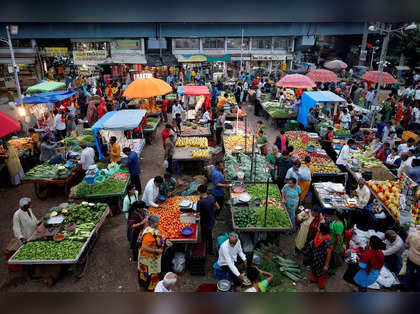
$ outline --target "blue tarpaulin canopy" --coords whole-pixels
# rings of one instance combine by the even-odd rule
[[[337,103],[341,102],[345,103],[347,101],[341,97],[330,91],[312,91],[310,92],[303,92],[301,99],[301,105],[298,113],[297,120],[301,123],[306,127],[307,125],[307,116],[310,109],[314,107],[318,103],[329,103],[327,102]]]
[[[130,130],[138,128],[144,117],[146,117],[147,111],[145,110],[132,109],[134,110],[128,110],[114,111],[108,112],[91,127],[95,135],[96,144],[98,149],[99,157],[100,159],[104,157],[101,151],[97,138],[97,133],[101,130]]]
[[[74,90],[68,90],[66,91],[57,91],[42,93],[32,95],[34,96],[27,97],[23,97],[23,103],[25,104],[29,104],[50,103],[56,103],[64,100],[78,93]],[[20,103],[20,100],[18,98],[17,103]]]

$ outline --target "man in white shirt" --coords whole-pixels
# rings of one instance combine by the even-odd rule
[[[417,106],[413,108],[412,113],[415,130],[416,129],[418,130],[420,127],[420,105],[417,104]]]
[[[20,240],[22,244],[26,243],[36,231],[37,226],[39,222],[35,215],[33,213],[31,209],[31,199],[26,197],[20,199],[19,204],[19,209],[14,213],[13,218],[13,232],[15,237]]]
[[[159,188],[160,186],[163,182],[163,178],[160,176],[156,176],[156,177],[149,180],[145,187],[145,188],[142,199],[146,204],[148,207],[151,206],[156,208],[160,206],[159,205],[155,203],[155,201],[159,194]]]
[[[184,112],[184,110],[180,103],[178,102],[177,102],[173,105],[172,110],[172,118],[174,122],[176,118],[176,114],[178,114],[178,113],[182,115],[182,112]]]
[[[351,149],[350,146],[355,144],[354,140],[350,139],[349,139],[347,143],[342,148],[337,159],[336,163],[343,171],[346,170],[342,167],[345,166],[347,163],[348,159],[350,156],[350,152],[351,152],[355,151]]]
[[[367,104],[367,108],[370,108],[370,106],[373,101],[375,93],[374,92],[373,88],[370,88],[365,97]]]
[[[59,111],[55,110],[54,113],[55,114],[54,121],[54,128],[56,132],[56,140],[58,141],[62,139],[66,136],[66,126],[65,121],[64,112]]]
[[[154,292],[161,293],[170,293],[174,291],[172,290],[175,286],[177,282],[177,276],[175,273],[169,272],[164,276],[164,279],[160,281],[159,281],[154,290]]]
[[[402,153],[401,156],[401,163],[397,171],[397,174],[399,178],[403,172],[407,174],[408,171],[412,168],[411,164],[414,157],[413,155],[413,158],[410,158],[408,153]]]
[[[402,265],[402,256],[405,250],[405,245],[401,237],[396,234],[394,230],[387,230],[385,233],[385,239],[386,249],[382,251],[385,257],[385,262],[390,269],[392,271],[396,273],[399,272]]]
[[[342,113],[341,113],[339,117],[340,123],[341,128],[345,129],[349,129],[349,127],[351,120],[351,116],[347,109],[344,109]]]
[[[229,239],[222,243],[219,249],[219,257],[217,262],[221,269],[229,273],[234,284],[238,288],[240,287],[243,281],[243,278],[238,269],[237,266],[239,266],[238,255],[243,262],[244,269],[247,269],[247,260],[245,255],[242,250],[241,244],[237,233],[233,232],[229,234]]]
[[[95,156],[95,152],[93,148],[92,147],[88,147],[86,143],[82,142],[79,144],[82,149],[80,160],[80,164],[82,165],[82,169],[85,171],[87,171],[90,166],[95,164],[95,160],[94,162]]]
[[[365,180],[362,178],[360,178],[358,182],[358,186],[354,193],[354,196],[357,197],[357,204],[358,208],[362,209],[368,205],[370,199],[371,193],[369,189],[365,183]]]

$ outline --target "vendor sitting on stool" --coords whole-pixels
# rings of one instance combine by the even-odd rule
[[[235,290],[240,291],[240,287],[244,280],[243,276],[239,273],[238,266],[242,263],[238,259],[238,254],[243,263],[243,267],[246,271],[247,267],[247,260],[245,255],[242,250],[241,244],[237,233],[231,232],[228,239],[220,245],[218,263],[222,270],[229,273],[235,286]]]
[[[171,197],[178,184],[176,179],[172,177],[173,176],[169,173],[165,173],[164,175],[163,182],[160,186],[159,188],[160,194],[161,195],[167,196],[168,198]]]

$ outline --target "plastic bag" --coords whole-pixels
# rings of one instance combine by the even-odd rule
[[[185,262],[186,262],[185,258],[185,254],[181,252],[176,252],[174,257],[172,260],[172,268],[175,273],[180,273],[184,271],[185,267]]]
[[[164,168],[167,169],[169,165],[167,160],[164,160],[163,165]]]

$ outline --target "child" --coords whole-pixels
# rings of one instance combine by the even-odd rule
[[[182,120],[181,115],[182,114],[178,113],[176,115],[175,123],[176,121],[177,132],[180,133],[181,133],[181,126]]]
[[[261,130],[264,134],[265,130],[265,126],[264,128],[263,123],[262,121],[258,121],[257,124],[257,132],[258,134]]]

